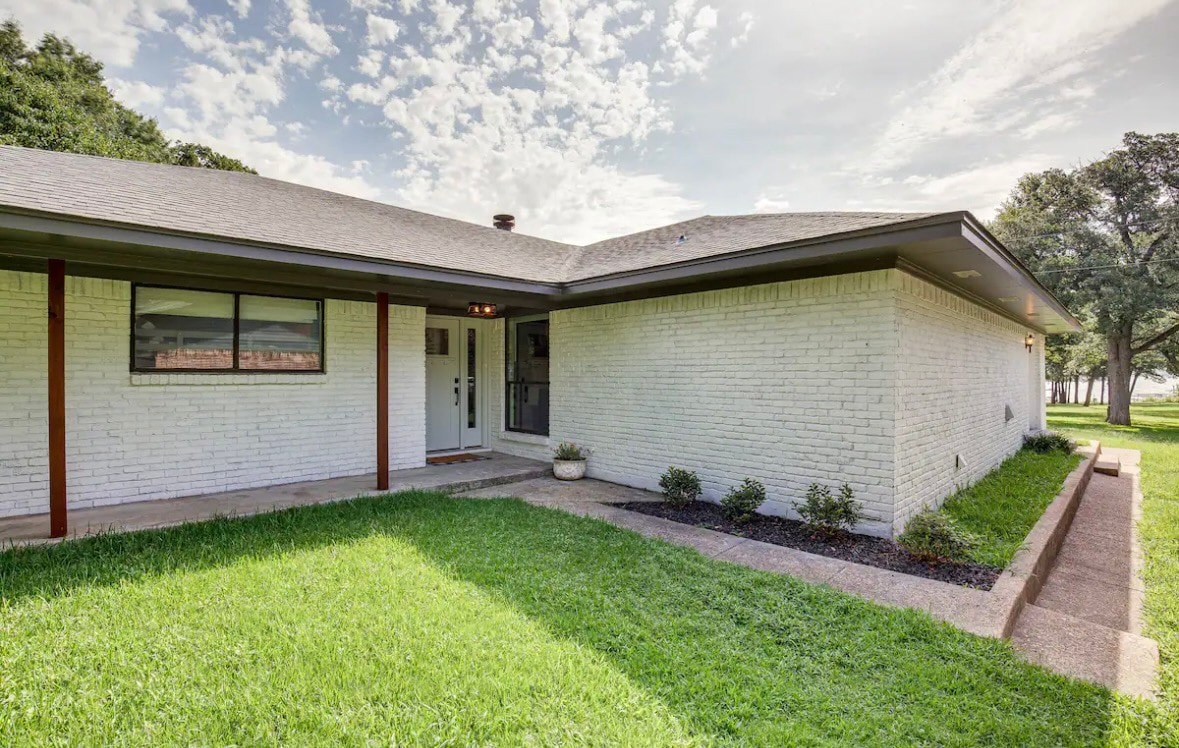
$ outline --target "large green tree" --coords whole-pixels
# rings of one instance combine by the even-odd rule
[[[146,118],[118,102],[105,84],[100,63],[65,40],[51,34],[46,34],[35,48],[27,48],[17,24],[11,20],[0,24],[0,144],[236,171],[254,172],[243,163],[200,144],[169,142],[152,119]]]
[[[1092,329],[1105,339],[1109,385],[1109,423],[1128,425],[1131,384],[1137,358],[1152,352],[1171,351],[1179,328],[1179,133],[1144,135],[1132,132],[1125,135],[1121,147],[1094,162],[1068,170],[1055,169],[1023,176],[993,223],[994,232],[1069,306],[1092,315]]]

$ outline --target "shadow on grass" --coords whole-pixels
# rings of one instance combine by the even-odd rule
[[[600,522],[510,501],[454,500],[438,494],[416,492],[251,517],[69,542],[58,546],[17,549],[0,554],[0,596],[12,605],[30,597],[50,598],[97,585],[114,585],[178,572],[221,567],[243,560],[312,550],[381,533],[410,543],[437,567],[488,592],[557,636],[602,653],[626,676],[672,710],[690,731],[708,740],[754,744],[837,743],[887,745],[1097,745],[1109,741],[1115,703],[1105,690],[1060,678],[1020,662],[1006,643],[973,637],[914,613],[881,608],[826,588],[708,560],[694,552],[647,539]]]

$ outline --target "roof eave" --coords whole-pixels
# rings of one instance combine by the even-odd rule
[[[90,241],[118,243],[178,250],[222,257],[269,262],[394,277],[418,282],[480,287],[508,292],[549,296],[559,293],[559,284],[426,266],[278,245],[243,241],[95,221],[76,217],[46,214],[0,206],[0,229],[63,236]]]

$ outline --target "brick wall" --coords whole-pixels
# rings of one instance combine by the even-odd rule
[[[896,530],[923,507],[936,505],[958,488],[975,482],[1020,448],[1024,432],[1043,423],[1042,374],[1042,337],[1037,335],[1035,349],[1029,353],[1024,342],[1027,328],[911,275],[899,273],[897,294],[899,340],[896,460]],[[1004,415],[1009,406],[1013,417]]]
[[[130,374],[128,368],[130,283],[70,277],[67,281],[66,314],[67,420],[67,476],[70,507],[77,508],[365,473],[375,471],[375,304],[328,299],[325,312],[327,374]],[[0,426],[0,516],[47,511],[45,275],[0,272]],[[424,463],[424,308],[393,306],[390,311],[390,448],[392,469],[418,466]]]
[[[762,511],[784,515],[813,480],[830,484],[850,481],[874,522],[863,530],[887,533],[891,521],[894,484],[892,449],[895,427],[894,379],[896,371],[895,271],[885,270],[635,301],[555,312],[551,315],[552,369],[551,441],[570,440],[591,447],[590,476],[653,490],[668,464],[698,471],[706,498],[714,501],[748,475],[766,483],[769,501]]]
[[[0,516],[48,511],[47,391],[47,317],[46,276],[0,271]]]

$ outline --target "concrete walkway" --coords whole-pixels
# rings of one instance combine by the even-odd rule
[[[489,453],[484,460],[391,471],[389,491],[377,491],[375,474],[362,475],[185,497],[69,510],[70,537],[162,527],[229,516],[245,516],[286,508],[331,502],[410,489],[428,489],[454,492],[524,480],[551,472],[550,464],[499,453]],[[16,545],[57,542],[47,538],[49,521],[47,513],[0,519],[0,548]]]
[[[1012,636],[1013,642],[1030,660],[1062,673],[1103,684],[1132,695],[1148,696],[1153,692],[1158,662],[1157,643],[1141,635],[1141,614],[1144,591],[1140,575],[1141,559],[1135,527],[1140,514],[1139,452],[1106,448],[1103,455],[1120,459],[1122,472],[1116,477],[1094,473],[1049,576],[1033,604],[1024,608]]]

